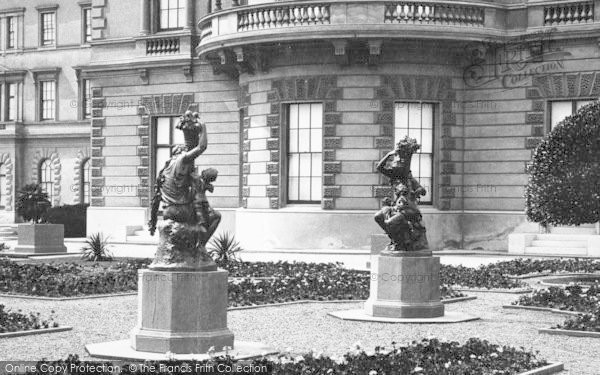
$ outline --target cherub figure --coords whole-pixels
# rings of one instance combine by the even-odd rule
[[[193,189],[194,193],[194,198],[193,200],[197,223],[198,225],[202,225],[207,229],[206,240],[208,240],[214,233],[221,220],[221,214],[210,206],[205,191],[214,192],[214,187],[213,182],[215,182],[219,172],[213,168],[208,168],[201,172],[200,176],[196,175],[194,177]]]

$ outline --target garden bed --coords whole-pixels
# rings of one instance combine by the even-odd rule
[[[29,313],[28,315],[24,314],[19,310],[15,312],[5,308],[6,307],[0,303],[0,337],[10,337],[34,334],[54,332],[69,330],[72,328],[68,327],[59,327],[58,323],[54,321],[52,313],[48,319],[43,319],[40,317],[40,313]]]
[[[533,294],[520,297],[518,301],[513,302],[513,305],[520,306],[536,307],[586,313],[584,312],[590,312],[598,307],[600,295],[600,287],[597,285],[593,285],[584,291],[582,287],[578,285],[572,285],[564,288],[558,287],[551,287],[547,289],[536,290]]]
[[[230,357],[215,357],[205,361],[182,361],[145,362],[145,366],[151,366],[158,370],[154,374],[175,375],[183,372],[170,370],[168,366],[159,366],[159,364],[184,366],[184,362],[190,368],[208,368],[233,369],[218,373],[225,374],[235,374],[235,364],[242,364],[248,368],[254,368],[255,373],[261,373],[259,369],[269,369],[262,372],[277,375],[310,374],[362,374],[366,375],[419,374],[451,375],[456,374],[487,374],[520,375],[549,374],[561,371],[564,365],[558,363],[551,363],[537,358],[536,353],[510,347],[491,344],[487,341],[473,338],[462,345],[456,342],[442,342],[436,339],[428,339],[402,346],[392,343],[392,348],[377,347],[371,352],[367,352],[358,345],[342,357],[331,357],[311,352],[303,355],[287,352],[280,355],[274,355],[246,361],[238,361]],[[130,366],[123,363],[122,374],[129,375],[144,373],[138,364]],[[59,363],[70,367],[81,363],[77,356],[69,356],[65,361],[45,362],[50,365]],[[101,362],[109,367],[110,362]],[[89,366],[95,363],[87,362]]]

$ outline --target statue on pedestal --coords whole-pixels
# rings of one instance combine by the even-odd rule
[[[421,146],[415,140],[407,136],[397,144],[396,148],[385,155],[377,165],[377,170],[389,179],[393,193],[393,198],[384,198],[382,209],[375,214],[375,220],[388,236],[391,241],[386,250],[391,251],[416,251],[429,249],[426,237],[426,230],[422,222],[422,216],[417,204],[420,197],[425,195],[426,191],[412,175],[410,168],[412,156]]]
[[[172,156],[159,173],[156,181],[155,192],[152,202],[149,230],[152,235],[158,228],[159,236],[159,243],[154,262],[150,265],[150,269],[216,270],[216,266],[206,251],[205,246],[220,222],[222,216],[209,206],[205,192],[214,190],[212,183],[216,180],[218,172],[212,168],[205,170],[199,176],[195,171],[194,160],[207,149],[207,134],[205,124],[199,122],[199,114],[188,111],[181,117],[176,127],[184,133],[185,145],[173,146]],[[158,222],[158,211],[162,203],[163,209],[163,219]]]

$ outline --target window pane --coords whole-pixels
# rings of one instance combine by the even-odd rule
[[[289,110],[289,128],[292,129],[297,129],[298,127],[298,105],[290,105]]]
[[[8,99],[6,103],[7,107],[8,121],[12,121],[16,120],[17,114],[17,84],[7,84],[8,94]]]
[[[300,160],[299,169],[300,167],[299,173],[300,177],[310,177],[311,175],[312,164],[311,161],[311,154],[307,153],[301,153],[303,154],[299,154]]]
[[[299,199],[299,178],[297,177],[291,177],[290,175],[289,179],[288,194],[288,199],[291,201],[298,201]]]
[[[321,176],[322,174],[322,153],[313,153],[311,154],[312,162],[312,176]]]
[[[322,115],[323,111],[321,102],[316,104],[311,104],[311,128],[315,129],[316,128],[322,128]]]
[[[401,128],[407,129],[408,127],[408,103],[396,103],[395,108],[395,127],[398,129],[403,129]],[[397,138],[398,140],[401,138]],[[403,134],[406,135],[406,133]]]
[[[176,118],[172,118],[171,123],[171,130],[173,135],[172,140],[173,138],[173,143],[174,145],[185,144],[185,139],[184,135],[182,131],[175,128],[176,123],[177,125],[178,119]]]
[[[169,24],[168,28],[172,28],[177,27],[178,22],[177,21],[177,16],[178,14],[176,10],[170,10],[169,13]]]
[[[554,127],[566,117],[572,114],[572,101],[556,101],[551,103],[551,126]]]
[[[289,155],[288,163],[289,165],[288,169],[288,173],[290,177],[295,177],[299,176],[299,168],[300,154],[294,153]]]
[[[427,129],[433,129],[433,105],[431,104],[425,103],[423,104],[422,105],[422,128]]]
[[[156,144],[169,145],[171,144],[171,123],[170,118],[166,117],[158,117],[157,120],[157,127]]]
[[[311,182],[311,200],[317,201],[322,199],[321,193],[322,189],[322,178],[320,177],[312,177]]]
[[[587,100],[583,101],[578,101],[576,104],[576,109],[578,110],[582,107],[589,104],[593,103],[593,101],[591,100]]]
[[[421,127],[421,107],[420,103],[409,103],[409,114],[408,118],[409,136],[414,137],[413,135],[410,135],[410,130],[413,129],[420,129]]]
[[[422,178],[431,178],[432,176],[432,155],[430,154],[419,154],[418,156],[420,163],[421,170],[418,176]]]
[[[289,136],[289,152],[292,153],[298,152],[298,130],[294,129],[290,129]]]
[[[423,130],[422,130],[420,139],[421,143],[421,148],[418,152],[425,153],[431,153],[433,150],[433,130],[431,129],[425,129]]]
[[[303,104],[299,105],[299,127],[302,128],[310,128],[311,122],[311,115],[310,104]]]
[[[310,150],[312,152],[322,152],[322,130],[323,129],[320,128],[316,129],[312,129],[310,132],[311,141]]]
[[[310,150],[310,130],[308,129],[303,129],[299,130],[299,143],[298,152],[309,152]]]
[[[170,148],[166,147],[158,147],[156,150],[156,170],[157,174],[163,168],[165,164],[170,158]]]
[[[299,200],[302,201],[310,201],[311,199],[310,192],[311,194],[311,178],[309,177],[300,177],[299,180]]]

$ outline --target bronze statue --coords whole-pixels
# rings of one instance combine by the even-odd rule
[[[420,147],[415,140],[407,136],[397,144],[396,148],[384,156],[377,165],[377,170],[389,179],[393,194],[393,199],[388,197],[383,200],[381,210],[376,213],[374,218],[377,223],[387,234],[391,241],[387,249],[393,251],[415,251],[429,249],[426,237],[426,230],[422,223],[422,216],[417,204],[420,197],[425,195],[426,191],[412,175],[410,168],[412,156]]]
[[[205,192],[215,190],[212,184],[216,179],[218,172],[213,167],[203,171],[200,177],[195,173],[194,161],[207,149],[207,134],[205,124],[199,122],[199,114],[188,111],[181,117],[176,128],[184,132],[185,145],[178,145],[173,147],[171,159],[167,161],[158,175],[151,207],[151,217],[149,223],[149,231],[153,235],[157,228],[159,232],[159,243],[155,258],[149,268],[160,269],[202,269],[209,270],[216,269],[216,266],[206,251],[205,246],[220,222],[222,216],[209,206]],[[158,211],[161,203],[163,207],[163,219],[158,222]]]

